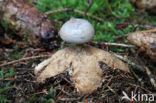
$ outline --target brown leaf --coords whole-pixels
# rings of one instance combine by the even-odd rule
[[[145,51],[147,55],[149,55],[152,60],[155,61],[156,61],[156,29],[153,30],[143,31],[142,31],[131,33],[129,34],[127,38],[131,43],[140,47],[142,51]]]
[[[5,78],[5,80],[10,81],[16,79],[12,77],[7,77],[9,78]]]
[[[54,25],[46,16],[46,15],[41,12],[36,8],[25,0],[1,0],[0,3],[0,10],[1,14],[0,15],[4,24],[4,28],[6,25],[5,21],[6,22],[7,21],[8,27],[14,31],[16,31],[16,34],[20,36],[21,37],[25,37],[28,33],[28,41],[29,43],[37,46],[40,43],[39,40],[40,37],[46,39],[54,37],[54,35],[56,31],[56,29]]]
[[[156,13],[156,0],[131,0],[131,3],[136,7],[138,8],[136,9],[145,10],[149,10],[153,13]]]

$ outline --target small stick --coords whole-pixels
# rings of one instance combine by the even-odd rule
[[[143,66],[137,64],[128,59],[127,57],[119,55],[115,53],[111,53],[113,54],[120,59],[126,62],[130,65],[141,71],[144,71]]]
[[[0,67],[12,64],[17,63],[23,61],[32,59],[36,59],[46,57],[50,57],[52,55],[41,55],[37,56],[34,56],[30,57],[22,58],[18,60],[16,60],[9,62],[1,64],[0,63]]]
[[[107,12],[112,15],[112,10],[108,0],[106,0],[105,3],[106,3],[108,7],[108,11]]]
[[[85,5],[89,6],[90,3],[87,2],[87,0],[84,0]],[[91,1],[93,0],[89,0],[89,2]]]
[[[142,66],[140,65],[138,65],[130,60],[126,57],[124,57],[120,55],[113,53],[115,56],[122,60],[126,62],[130,65],[141,71],[143,71]],[[131,69],[131,73],[135,76],[135,79],[136,77],[138,81],[143,85],[144,83],[140,77],[132,70],[134,69]]]
[[[79,98],[61,98],[58,100],[65,101],[72,101],[79,100]]]
[[[156,26],[144,25],[139,25],[138,27],[146,29],[150,30],[148,29],[155,29],[156,27]]]
[[[138,85],[131,83],[127,83],[132,86],[138,87],[149,93],[153,93],[152,92],[145,88],[139,85]]]
[[[84,0],[84,1],[88,7],[85,11],[85,13],[89,13],[88,12],[92,6],[93,4],[93,0],[89,0],[89,2],[88,4],[86,0]]]
[[[70,8],[64,8],[62,9],[58,9],[51,11],[49,11],[45,13],[47,16],[55,13],[62,12],[73,12],[78,13],[84,16],[88,16],[94,19],[100,21],[98,22],[103,22],[105,21],[101,18],[90,14],[83,11]]]
[[[111,46],[118,46],[131,48],[135,48],[136,46],[135,45],[131,45],[119,43],[112,43],[104,42],[100,42],[103,44]],[[97,42],[92,42],[95,43],[97,44]]]
[[[149,30],[145,30],[140,32],[156,32],[156,29],[151,29]]]
[[[121,38],[126,37],[129,35],[127,34],[122,34],[120,35],[115,37],[112,39],[117,39]]]
[[[156,88],[156,83],[154,79],[151,75],[153,74],[151,72],[148,67],[145,66],[138,65],[133,62],[129,60],[128,60],[128,58],[122,57],[121,55],[114,54],[115,56],[128,63],[128,64],[133,66],[139,69],[139,70],[144,71],[142,68],[145,68],[145,71],[146,71],[147,75],[149,76],[151,84],[154,86],[154,88]],[[141,81],[141,79],[139,77],[135,75],[137,79],[138,78],[139,81]],[[132,71],[132,72],[134,72]],[[134,73],[133,73],[134,74]]]
[[[149,68],[148,67],[144,67],[146,71],[146,72],[149,77],[151,83],[154,87],[155,88],[156,88],[156,84],[154,78],[151,76],[152,74]]]

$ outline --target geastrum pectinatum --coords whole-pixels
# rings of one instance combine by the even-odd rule
[[[94,29],[92,25],[86,20],[82,19],[72,18],[64,24],[60,30],[60,35],[63,40],[70,43],[80,44],[82,45],[78,45],[71,47],[67,47],[63,49],[58,51],[48,59],[39,64],[35,69],[35,74],[38,75],[37,81],[39,82],[43,82],[46,78],[49,78],[57,75],[65,71],[69,72],[70,76],[70,79],[75,83],[75,87],[76,87],[79,93],[84,94],[91,93],[99,87],[101,83],[102,79],[102,70],[99,65],[99,62],[102,62],[115,69],[120,69],[126,72],[130,72],[127,66],[121,61],[109,52],[84,44],[85,43],[91,40],[92,40],[94,33]]]

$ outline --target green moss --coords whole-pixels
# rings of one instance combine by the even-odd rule
[[[15,75],[13,67],[12,69],[11,67],[8,71],[4,71],[0,70],[0,85],[1,83],[0,88],[0,103],[8,103],[7,94],[6,96],[7,92],[11,89],[15,87],[11,86],[13,85],[13,80],[7,81],[3,81],[7,78],[16,76]]]
[[[8,101],[5,97],[1,96],[0,97],[0,103],[8,103]]]
[[[19,59],[23,56],[25,52],[24,51],[17,47],[10,53],[9,52],[9,57],[10,57],[14,59]]]
[[[9,25],[12,23],[8,22],[10,21],[5,20],[1,21],[1,22],[6,31],[9,30]]]
[[[130,3],[129,0],[110,0],[108,3],[108,0],[94,0],[93,3],[93,4],[88,12],[89,13],[97,16],[101,18],[106,22],[102,23],[101,23],[96,20],[89,17],[83,17],[83,18],[87,19],[94,25],[96,32],[95,36],[94,37],[94,41],[98,41],[113,42],[113,40],[112,38],[118,35],[130,32],[131,31],[131,27],[127,27],[126,29],[122,30],[117,30],[116,27],[116,23],[119,22],[125,22],[127,18],[135,12],[134,9]],[[39,0],[40,4],[36,5],[37,8],[43,12],[47,12],[47,11],[59,9],[64,8],[72,8],[84,11],[87,9],[87,6],[83,0],[44,0]],[[81,17],[83,16],[81,15],[76,13],[70,12],[61,12],[57,13],[56,13],[48,17],[56,21],[62,21],[64,22],[70,18],[71,16],[76,17]],[[114,19],[112,20],[107,20],[110,16]],[[58,25],[58,29],[60,26],[62,25]],[[120,18],[122,19],[119,19]]]
[[[5,71],[0,71],[0,79],[3,80],[6,78],[10,77],[14,77],[15,76],[14,69],[12,68],[10,68],[9,71],[3,72]]]

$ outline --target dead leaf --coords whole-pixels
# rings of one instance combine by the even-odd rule
[[[76,87],[79,93],[83,94],[91,93],[95,90],[101,85],[102,75],[102,70],[99,65],[99,62],[102,62],[115,69],[120,69],[124,71],[129,72],[129,70],[127,66],[121,61],[116,57],[108,52],[104,51],[100,49],[96,48],[87,45],[83,46],[68,47],[58,51],[50,58],[44,61],[38,65],[35,69],[35,74],[38,75],[39,75],[37,79],[38,82],[42,82],[47,78],[52,77],[61,73],[64,71],[68,71],[68,72],[71,76],[71,80],[74,81]]]
[[[8,28],[16,32],[16,34],[23,38],[27,36],[24,35],[27,35],[28,37],[28,42],[34,46],[34,45],[37,46],[40,44],[40,37],[46,39],[54,37],[56,30],[54,23],[53,23],[48,19],[46,15],[41,12],[35,7],[29,3],[25,0],[0,0],[0,12],[1,12],[0,16],[2,20],[2,25],[5,27],[10,27]]]
[[[136,7],[138,8],[136,9],[144,10],[148,10],[153,13],[156,13],[156,0],[131,0],[131,3]]]
[[[141,51],[145,51],[147,55],[149,55],[152,60],[155,61],[156,61],[156,29],[152,30],[142,31],[140,31],[132,33],[129,34],[127,38],[131,43],[138,46],[138,48],[139,46]]]
[[[9,81],[14,80],[16,79],[12,77],[7,77],[9,78],[5,78],[5,80]]]

